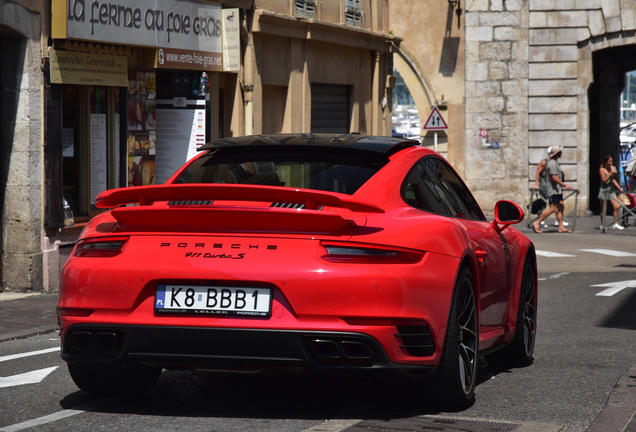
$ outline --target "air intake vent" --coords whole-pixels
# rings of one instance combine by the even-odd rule
[[[270,207],[286,208],[299,209],[305,209],[306,205],[305,204],[283,203],[272,203]]]
[[[420,326],[397,326],[398,332],[395,336],[401,339],[402,343],[399,347],[406,350],[409,355],[416,357],[424,357],[433,355],[435,351],[435,344],[431,333],[428,327],[424,325]]]
[[[210,200],[190,200],[188,201],[170,201],[167,205],[174,206],[184,206],[189,205],[187,206],[198,205],[202,206],[207,205],[212,205],[214,201]]]

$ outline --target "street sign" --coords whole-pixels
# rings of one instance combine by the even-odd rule
[[[486,138],[488,135],[488,131],[486,129],[482,129],[480,132],[480,135],[482,138]]]
[[[432,110],[430,114],[423,127],[424,130],[448,130],[448,125],[437,107],[435,106]]]

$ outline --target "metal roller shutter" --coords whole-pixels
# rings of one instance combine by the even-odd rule
[[[311,84],[311,133],[349,133],[349,125],[350,121],[349,116],[350,105],[349,98],[349,86],[345,85]]]

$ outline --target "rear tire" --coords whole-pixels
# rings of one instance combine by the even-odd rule
[[[440,367],[434,380],[436,385],[440,390],[444,404],[449,407],[462,409],[470,405],[473,401],[476,382],[478,358],[479,329],[476,300],[472,274],[468,268],[462,268],[454,291],[442,360]]]
[[[82,366],[74,364],[68,364],[69,372],[74,382],[80,389],[89,393],[100,394],[141,394],[146,393],[154,387],[160,376],[162,369],[157,367],[153,367],[141,366],[133,368],[128,368],[104,366]]]
[[[532,364],[536,337],[537,298],[536,293],[536,282],[533,262],[529,259],[525,261],[521,284],[515,334],[513,341],[507,346],[487,357],[487,362],[504,366],[517,367],[524,367]]]

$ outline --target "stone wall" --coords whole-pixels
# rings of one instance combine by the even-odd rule
[[[6,1],[0,3],[0,20],[4,27],[14,29],[2,35],[0,47],[1,51],[2,101],[2,165],[1,169],[2,187],[2,283],[0,290],[13,291],[41,290],[43,274],[42,244],[42,79],[40,37],[40,15],[29,11],[18,4]]]
[[[529,113],[528,86],[528,3],[522,0],[468,0],[466,9],[466,180],[486,213],[491,212],[495,202],[504,197],[523,204],[527,193],[528,163],[528,135]],[[482,129],[489,131],[486,143],[480,135]]]
[[[467,116],[466,123],[466,147],[467,180],[485,209],[490,208],[498,198],[506,196],[522,203],[528,198],[528,188],[533,186],[537,164],[546,156],[546,147],[557,144],[564,147],[561,163],[567,182],[580,190],[579,211],[583,214],[589,207],[588,199],[595,199],[596,194],[590,191],[590,110],[587,92],[593,80],[592,52],[609,47],[635,44],[634,31],[636,27],[636,2],[629,0],[468,0],[466,7]],[[482,127],[490,131],[491,141],[499,141],[499,149],[483,146],[477,134]],[[566,207],[566,214],[574,208],[571,201]]]

